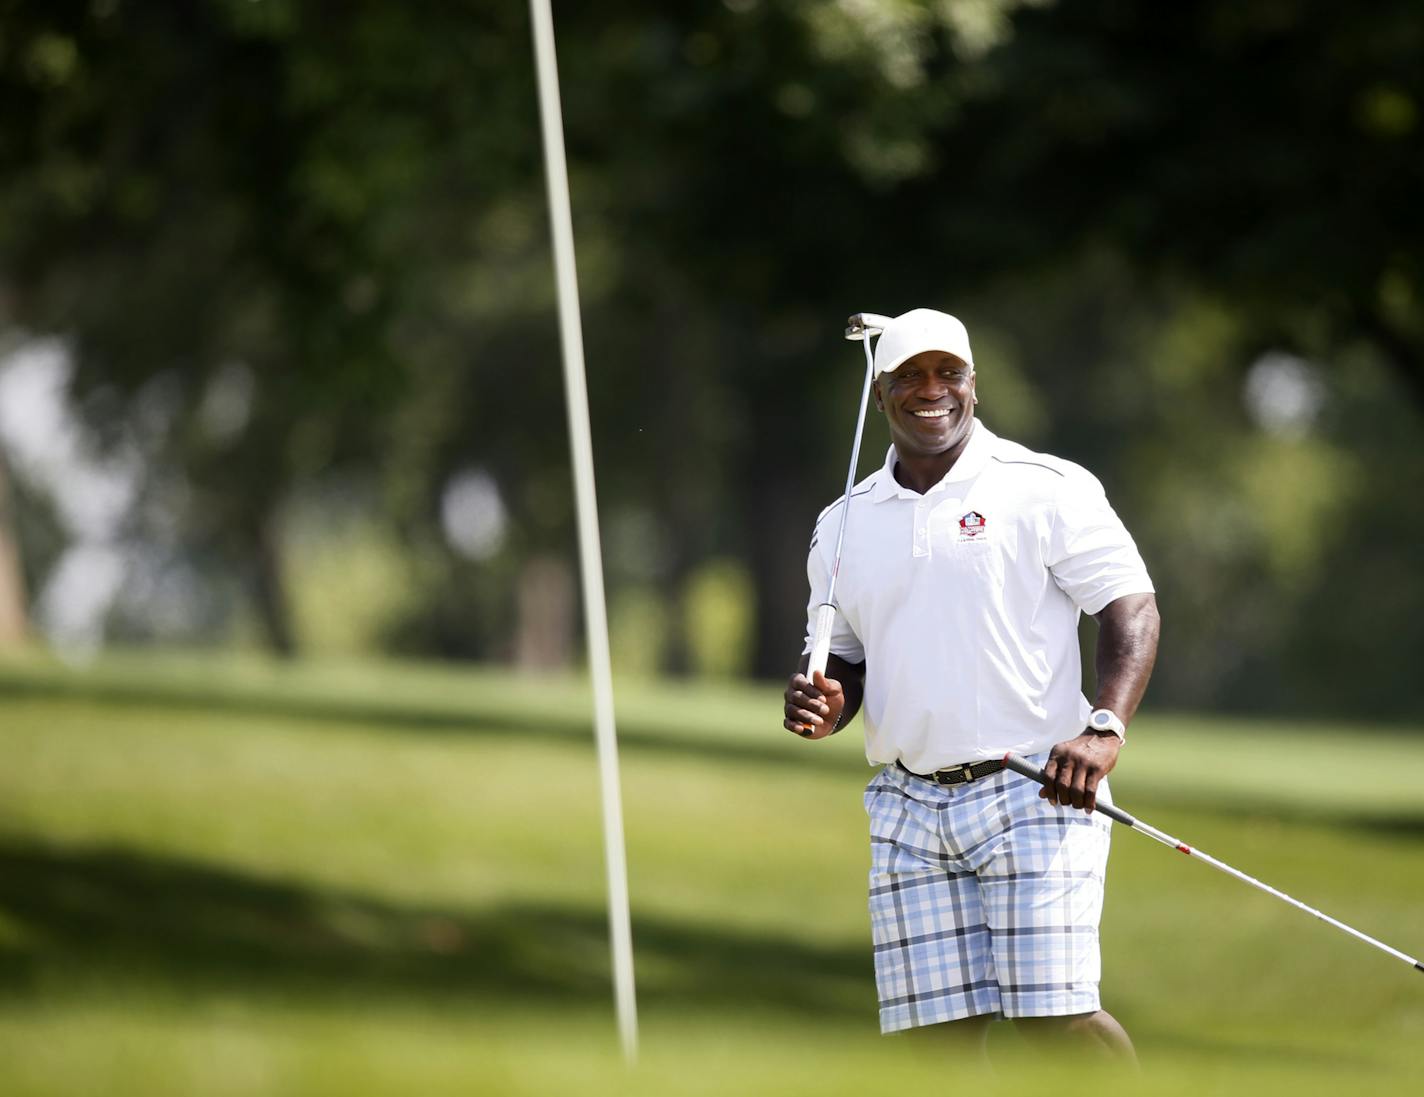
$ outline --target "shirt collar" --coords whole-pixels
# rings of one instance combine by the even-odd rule
[[[948,484],[967,481],[976,477],[988,462],[996,436],[976,418],[970,438],[964,449],[943,478],[926,492],[925,496],[934,494]],[[876,475],[876,482],[871,497],[873,501],[878,502],[893,498],[920,499],[920,494],[900,485],[893,476],[897,458],[893,443],[888,449],[885,463]]]

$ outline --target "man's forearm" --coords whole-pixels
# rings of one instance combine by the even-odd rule
[[[1156,658],[1160,628],[1160,619],[1153,594],[1125,596],[1112,602],[1098,614],[1099,627],[1096,654],[1097,689],[1095,707],[1110,709],[1125,723],[1130,722],[1142,699]]]

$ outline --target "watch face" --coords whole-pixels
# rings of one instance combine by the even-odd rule
[[[1107,712],[1100,711],[1093,714],[1091,720],[1094,727],[1101,729],[1109,727],[1111,718]]]

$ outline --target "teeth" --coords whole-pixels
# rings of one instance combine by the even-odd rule
[[[917,411],[913,413],[916,417],[929,418],[942,417],[948,415],[951,409],[945,408],[939,408],[935,409],[929,409]]]

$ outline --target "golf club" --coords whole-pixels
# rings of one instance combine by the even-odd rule
[[[870,389],[874,374],[874,362],[870,339],[884,330],[892,318],[869,312],[854,314],[848,318],[845,336],[847,340],[862,342],[866,361],[866,371],[853,440],[853,447],[847,474],[838,534],[826,597],[818,609],[807,673],[809,679],[818,671],[825,674],[835,613],[834,597],[850,506],[850,498],[855,479]]]
[[[1112,804],[1098,801],[1096,809],[1115,821],[1140,832],[1190,857],[1202,861],[1218,870],[1261,890],[1411,965],[1424,973],[1424,963],[1369,936],[1323,913],[1139,820]],[[1043,770],[1011,752],[1004,756],[1005,767],[1048,787],[1049,782]]]

